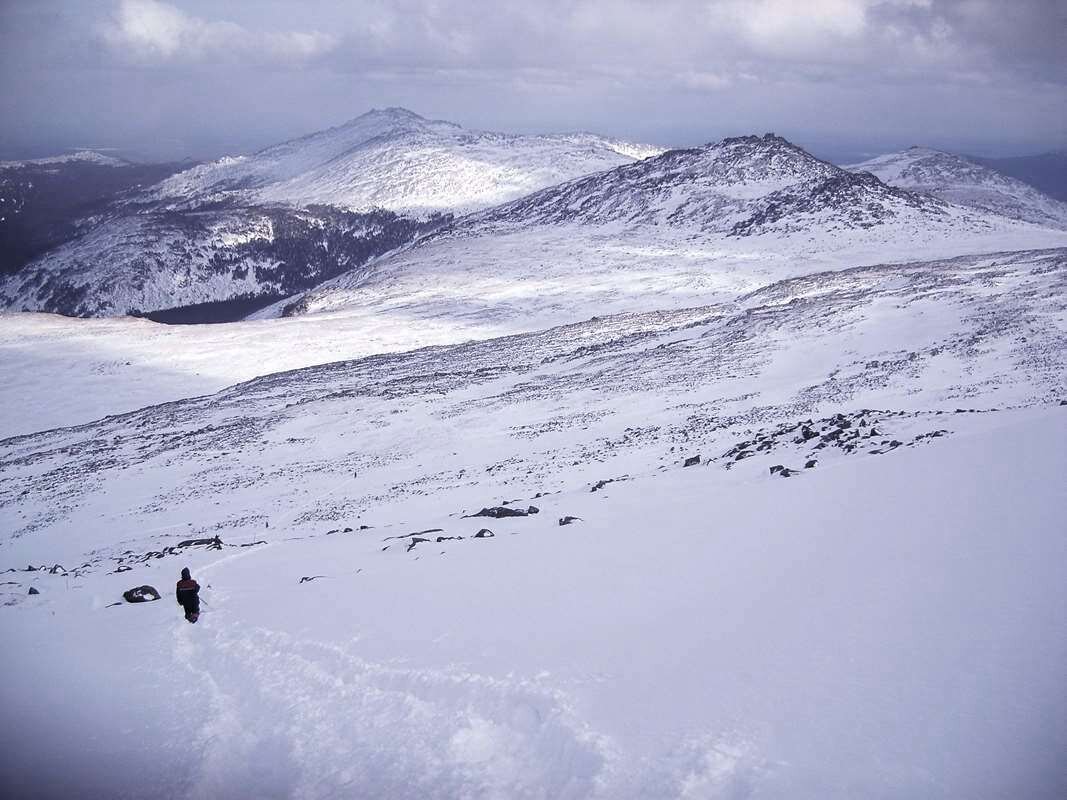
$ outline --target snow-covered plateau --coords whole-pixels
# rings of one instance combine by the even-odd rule
[[[749,798],[1060,798],[1067,792],[1067,697],[1062,690],[1067,651],[1064,513],[1067,508],[1067,250],[1056,248],[817,270],[732,285],[719,301],[688,307],[657,294],[644,312],[576,299],[576,316],[603,305],[596,317],[505,336],[465,342],[462,313],[439,345],[273,373],[199,397],[178,399],[81,424],[0,440],[0,567],[3,573],[0,783],[14,797]],[[109,375],[116,403],[146,401],[152,343],[171,352],[173,373],[194,372],[215,347],[217,380],[243,345],[245,362],[272,351],[268,337],[303,329],[310,345],[355,318],[340,312],[159,334],[149,321],[6,317],[2,324],[51,329],[53,361],[22,387],[51,420],[85,412],[66,396],[93,384],[63,325],[134,363]],[[169,590],[184,565],[203,586],[204,615],[187,625]],[[147,583],[160,589],[162,602],[123,605],[122,591]],[[143,351],[103,332],[110,326],[144,325]],[[427,314],[410,318],[410,329],[434,324]],[[33,349],[3,351],[5,366]],[[217,547],[181,543],[219,536]],[[182,392],[179,376],[159,392]]]

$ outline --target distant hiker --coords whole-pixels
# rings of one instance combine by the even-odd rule
[[[176,597],[178,604],[183,607],[187,621],[191,623],[197,622],[199,614],[199,584],[192,579],[189,568],[182,568],[181,577],[176,586]]]

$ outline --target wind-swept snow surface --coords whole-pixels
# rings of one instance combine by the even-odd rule
[[[265,377],[219,393],[0,443],[0,565],[4,574],[1,778],[15,795],[489,798],[982,798],[1063,796],[1067,728],[1061,669],[1067,654],[1063,473],[1067,472],[1064,252],[1054,251],[847,270],[777,282],[728,305],[601,318],[542,332],[334,364]],[[205,614],[191,627],[165,595],[187,563],[205,589]],[[162,603],[110,606],[123,590],[148,582],[165,593]],[[221,550],[179,544],[217,535]]]
[[[495,283],[488,298],[464,297],[464,274],[459,268],[453,276],[427,276],[425,285],[405,303],[370,302],[333,313],[205,326],[168,326],[131,318],[80,320],[40,314],[0,314],[0,368],[9,377],[0,387],[0,403],[6,410],[0,422],[0,438],[78,424],[149,405],[215,392],[236,382],[281,371],[372,355],[489,339],[554,324],[564,324],[585,315],[653,306],[682,307],[725,297],[720,308],[746,313],[746,290],[768,293],[776,288],[758,282],[775,264],[787,269],[810,264],[799,259],[788,264],[741,254],[734,261],[736,272],[698,274],[693,264],[678,264],[672,251],[641,248],[631,252],[606,240],[604,257],[629,266],[598,281],[595,272],[568,276],[557,269],[551,280],[508,285],[506,274]],[[1046,262],[1040,253],[1000,253],[947,261],[970,269]],[[472,262],[495,257],[503,270],[510,253],[517,260],[529,256],[521,247],[531,239],[501,236],[492,248],[467,253]],[[872,268],[872,274],[920,273],[929,268],[939,272],[944,263],[917,262],[897,267]],[[836,278],[830,273],[784,282],[780,286],[833,286]],[[485,310],[490,299],[500,304],[495,314]],[[690,261],[699,265],[700,251],[689,252]],[[670,283],[670,268],[685,270]],[[369,285],[365,290],[370,298],[377,292]],[[480,286],[473,277],[466,285]]]

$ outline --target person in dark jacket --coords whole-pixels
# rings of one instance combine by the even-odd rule
[[[197,622],[199,614],[199,585],[191,576],[189,568],[182,568],[181,577],[176,586],[176,600],[183,608],[185,612],[185,618],[191,623]]]

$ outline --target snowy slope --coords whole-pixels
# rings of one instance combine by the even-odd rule
[[[819,160],[778,136],[732,138],[694,150],[676,151],[566,183],[468,217],[367,269],[343,274],[306,293],[302,298],[279,303],[256,316],[330,311],[400,313],[421,319],[475,315],[528,330],[599,314],[722,301],[775,280],[838,267],[1067,244],[1067,232],[1020,222],[889,186],[868,174],[854,174]]]
[[[390,108],[367,113],[340,126],[268,148],[249,156],[229,157],[190,169],[159,184],[148,196],[173,204],[192,206],[228,197],[248,203],[327,204],[360,211],[378,208],[411,213],[464,212],[497,204],[564,180],[663,152],[661,148],[618,141],[587,134],[528,136],[469,130],[450,122],[426,119],[403,108]]]
[[[264,377],[221,393],[0,443],[0,568],[8,568],[0,625],[4,643],[2,779],[18,793],[183,796],[627,798],[1057,797],[1067,784],[1058,760],[1067,742],[1060,672],[1067,650],[1062,522],[1067,445],[1063,420],[1067,254],[1056,251],[846,270],[774,283],[729,305],[608,317],[538,333],[340,363]],[[148,581],[165,592],[186,563],[205,587],[205,613],[196,627],[181,621],[172,602],[109,608],[122,590]],[[505,519],[462,517],[503,501],[539,514]],[[185,538],[218,534],[222,551],[176,546]],[[90,738],[76,722],[99,719]]]
[[[850,170],[870,172],[888,184],[932,195],[953,203],[1043,225],[1067,228],[1067,204],[1048,196],[1032,186],[964,157],[928,148],[912,147],[905,151],[883,155],[846,168]]]

